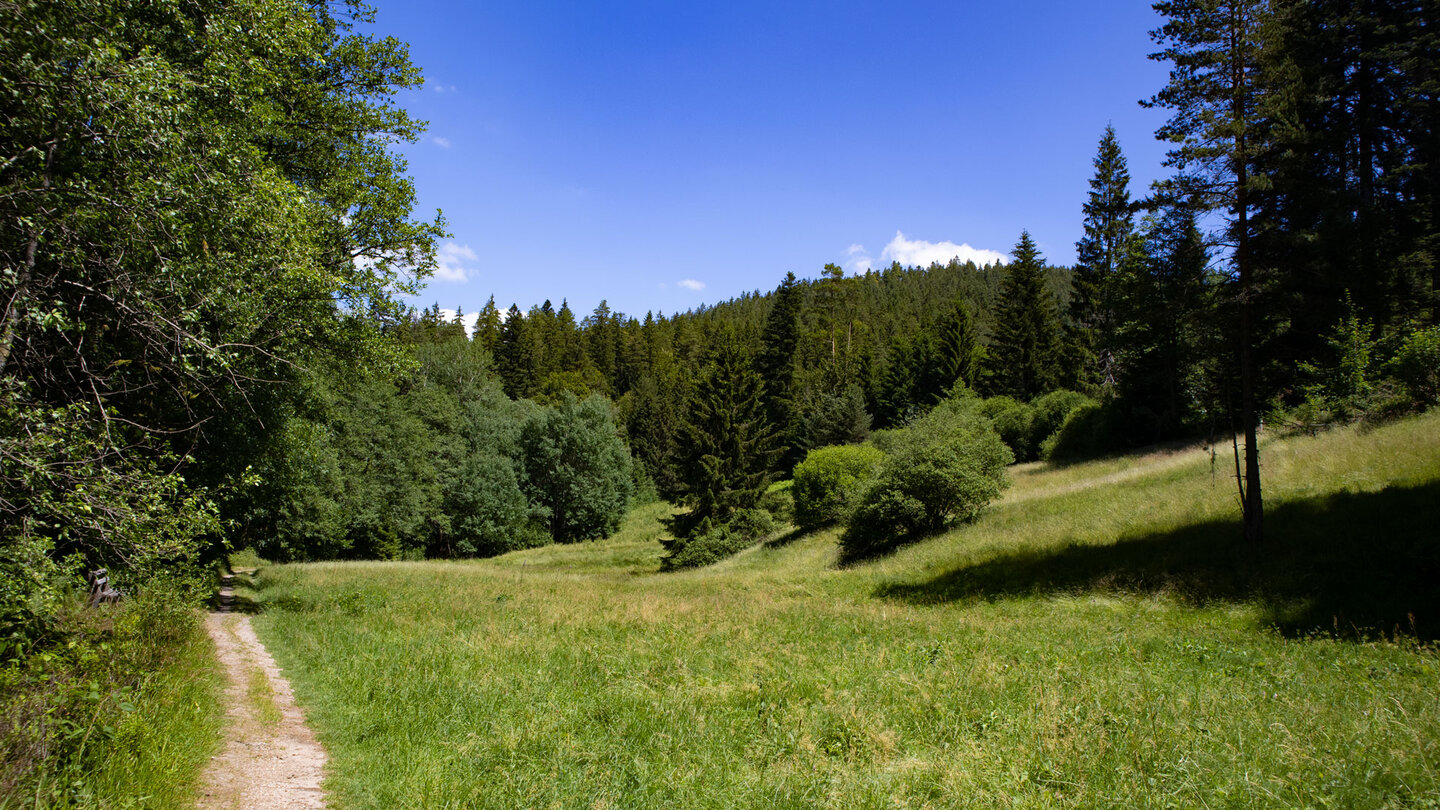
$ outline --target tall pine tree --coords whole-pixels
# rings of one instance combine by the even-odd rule
[[[801,443],[795,440],[794,409],[794,359],[799,336],[799,314],[801,303],[795,275],[791,271],[776,289],[761,338],[761,344],[756,366],[764,383],[764,398],[765,412],[777,434],[781,437],[784,445],[775,457],[777,469],[789,469],[799,460],[796,455]]]
[[[514,400],[530,396],[535,388],[536,368],[530,340],[527,333],[528,327],[525,317],[516,304],[512,304],[507,312],[496,346],[496,367],[506,393]]]
[[[1198,386],[1203,358],[1213,349],[1213,321],[1206,282],[1210,257],[1196,223],[1195,213],[1182,205],[1172,205],[1145,222],[1143,244],[1138,236],[1131,240],[1131,255],[1122,262],[1114,282],[1117,396],[1128,418],[1130,438],[1136,442],[1155,442],[1182,434],[1195,404],[1194,391]]]
[[[1240,399],[1239,421],[1245,437],[1244,472],[1238,481],[1246,538],[1257,543],[1263,539],[1263,504],[1258,442],[1257,366],[1254,347],[1258,321],[1251,216],[1258,192],[1267,184],[1264,175],[1253,170],[1264,144],[1260,141],[1264,29],[1272,23],[1267,0],[1170,0],[1153,6],[1170,19],[1151,35],[1163,49],[1150,58],[1172,63],[1168,84],[1145,105],[1170,108],[1175,113],[1156,135],[1175,144],[1166,162],[1179,173],[1170,185],[1182,196],[1209,210],[1225,212],[1223,242],[1229,249],[1229,265],[1233,273]]]
[[[1060,330],[1055,299],[1046,288],[1044,263],[1028,231],[1023,231],[1013,251],[998,306],[996,330],[992,358],[995,392],[1026,401],[1058,387],[1060,378]]]
[[[690,507],[689,514],[676,521],[675,530],[683,536],[708,522],[724,522],[740,510],[755,507],[770,481],[770,470],[776,450],[774,432],[763,408],[764,383],[747,359],[732,332],[721,332],[715,356],[703,374],[690,401],[686,421],[682,429],[681,504]]]
[[[1112,363],[1113,349],[1107,338],[1114,330],[1113,283],[1134,231],[1134,206],[1130,197],[1128,168],[1113,127],[1107,126],[1093,163],[1095,171],[1084,207],[1084,235],[1076,244],[1077,257],[1070,303],[1065,375],[1067,384],[1078,390],[1104,389],[1113,383]]]
[[[973,388],[977,386],[984,355],[968,304],[963,300],[957,300],[950,310],[935,324],[932,355],[936,369],[934,375],[940,384],[942,395],[956,388]]]

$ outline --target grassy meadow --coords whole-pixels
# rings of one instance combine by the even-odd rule
[[[265,567],[258,576],[256,629],[282,665],[328,752],[332,805],[343,808],[1224,807],[1440,807],[1440,570],[1440,413],[1377,428],[1271,441],[1264,449],[1269,540],[1258,550],[1240,543],[1231,458],[1188,447],[1061,467],[1033,463],[1012,469],[1014,484],[978,521],[875,561],[838,567],[835,531],[787,535],[705,570],[659,574],[661,503],[636,509],[620,534],[606,541],[537,549],[475,562],[335,563]]]

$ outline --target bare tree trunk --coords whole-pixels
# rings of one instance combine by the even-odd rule
[[[17,281],[16,287],[6,305],[3,324],[3,331],[0,331],[0,375],[3,375],[11,355],[13,343],[17,332],[21,308],[25,299],[28,295],[29,287],[32,278],[38,244],[38,234],[33,232],[27,244],[25,263]]]
[[[4,374],[13,350],[13,345],[17,335],[21,311],[28,296],[38,252],[39,228],[32,224],[27,244],[24,264],[18,276],[16,286],[5,306],[3,325],[0,329],[0,375]],[[49,145],[46,151],[40,188],[42,198],[51,186],[51,169],[58,140],[58,135]]]
[[[1253,272],[1249,252],[1248,213],[1248,169],[1244,98],[1249,95],[1245,67],[1243,32],[1247,27],[1236,4],[1237,17],[1232,21],[1231,61],[1233,97],[1232,115],[1238,124],[1234,147],[1236,235],[1235,260],[1240,284],[1239,317],[1239,352],[1241,387],[1241,418],[1245,436],[1242,514],[1245,539],[1254,544],[1263,542],[1263,504],[1258,445],[1258,425],[1255,390],[1255,373],[1253,351]]]

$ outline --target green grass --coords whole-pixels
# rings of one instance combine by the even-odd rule
[[[113,736],[97,755],[97,767],[89,780],[93,790],[93,806],[106,808],[144,808],[156,810],[194,808],[200,774],[212,756],[219,751],[224,718],[222,699],[224,678],[214,657],[214,648],[203,628],[196,627],[182,638],[161,666],[145,675],[133,695],[134,711],[128,712],[114,728]]]
[[[1265,447],[1270,538],[1261,550],[1240,545],[1227,457],[1193,449],[1055,468],[1031,464],[1014,470],[1015,486],[977,522],[869,563],[837,569],[835,531],[787,537],[702,570],[658,575],[661,504],[643,508],[608,542],[531,550],[484,562],[311,564],[264,568],[257,628],[283,666],[331,758],[328,786],[336,807],[1267,807],[1433,807],[1440,803],[1440,657],[1427,642],[1438,626],[1435,525],[1440,497],[1440,414],[1361,433],[1351,429]]]
[[[7,782],[0,791],[0,808],[191,808],[196,804],[200,772],[219,749],[224,718],[223,679],[212,644],[189,600],[157,592],[93,609],[79,605],[62,616],[63,642],[29,660],[23,673],[12,665],[0,685],[0,749],[5,753]]]
[[[275,702],[275,692],[267,674],[259,668],[251,669],[247,678],[246,699],[250,706],[250,716],[263,726],[270,727],[278,726],[283,719],[283,714]]]

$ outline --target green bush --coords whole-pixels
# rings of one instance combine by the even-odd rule
[[[979,413],[990,419],[1001,439],[1011,450],[1016,460],[1021,461],[1031,460],[1035,457],[1036,447],[1033,438],[1036,409],[1030,405],[1016,400],[1008,396],[997,396],[982,401],[979,405]]]
[[[705,519],[686,535],[660,541],[668,552],[662,561],[663,570],[673,570],[706,566],[720,561],[756,544],[775,531],[777,526],[771,514],[766,509],[743,509],[734,513],[728,521],[721,522]]]
[[[213,752],[221,718],[213,655],[196,607],[195,581],[177,583],[157,578],[129,589],[122,602],[89,608],[78,588],[69,589],[51,620],[48,644],[25,659],[0,668],[0,793],[0,807],[119,807],[141,794],[150,796],[146,806],[184,806],[189,781]]]
[[[804,529],[811,529],[842,520],[853,508],[855,497],[876,473],[885,457],[883,452],[873,447],[860,445],[842,445],[813,449],[795,469],[792,490],[794,496],[796,524]]]
[[[1440,325],[1411,332],[1404,340],[1387,369],[1406,389],[1414,402],[1427,406],[1433,405],[1440,401]]]
[[[970,521],[1009,484],[1005,469],[1015,458],[988,421],[966,402],[946,403],[901,432],[872,482],[859,496],[840,543],[846,557],[857,558],[880,553],[896,545],[942,529],[952,521]]]
[[[1065,462],[1096,457],[1128,445],[1126,438],[1127,421],[1121,404],[1113,400],[1102,404],[1094,402],[1084,404],[1071,411],[1059,429],[1041,444],[1041,456],[1048,460]]]
[[[1066,390],[1057,390],[1044,395],[1032,401],[1034,416],[1032,427],[1032,447],[1040,451],[1042,455],[1045,442],[1061,428],[1071,413],[1083,406],[1098,404],[1093,398],[1078,392]]]

